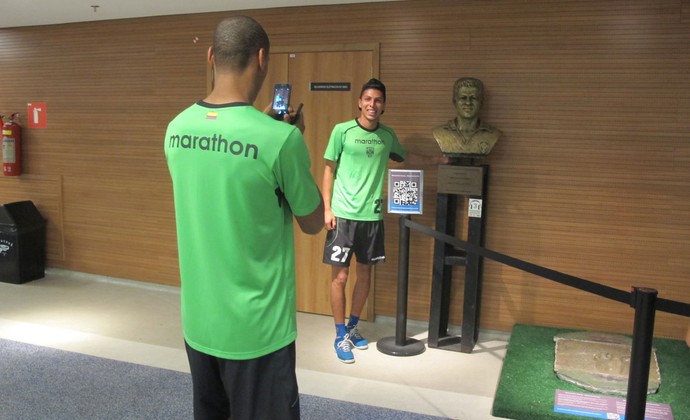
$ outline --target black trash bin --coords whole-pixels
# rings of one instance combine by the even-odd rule
[[[45,277],[46,241],[46,222],[32,201],[20,201],[0,206],[0,282],[19,284]]]

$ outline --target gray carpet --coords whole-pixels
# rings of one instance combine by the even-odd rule
[[[146,419],[192,419],[191,394],[191,379],[189,374],[96,357],[17,342],[0,339],[0,420],[13,420]],[[301,417],[306,420],[341,419],[359,419],[432,420],[440,417],[429,416],[301,394]]]

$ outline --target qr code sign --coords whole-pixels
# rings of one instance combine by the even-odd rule
[[[414,206],[418,204],[419,198],[419,189],[417,181],[395,181],[393,191],[393,203],[397,205],[410,206]]]

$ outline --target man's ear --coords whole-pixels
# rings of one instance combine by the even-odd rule
[[[209,64],[213,65],[214,63],[214,53],[213,48],[212,46],[208,48],[207,55],[207,59]]]
[[[268,54],[264,48],[260,48],[257,55],[259,67],[262,71],[266,72],[267,71],[268,63]]]

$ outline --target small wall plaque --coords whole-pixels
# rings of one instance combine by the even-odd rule
[[[438,186],[437,191],[440,193],[454,194],[468,196],[482,196],[483,167],[467,166],[439,165],[438,169]]]
[[[479,218],[483,217],[482,216],[482,199],[472,198],[471,197],[468,201],[468,217]]]
[[[310,82],[310,91],[351,91],[351,82]]]

